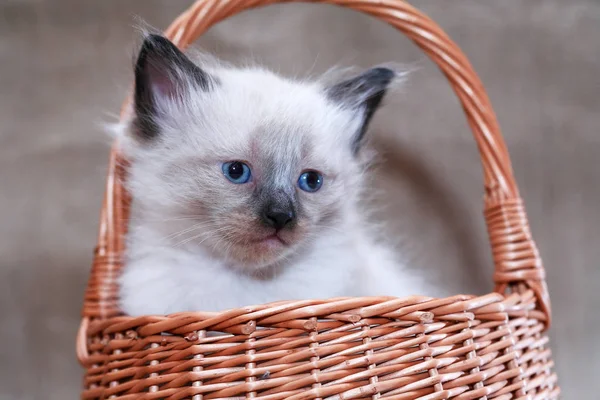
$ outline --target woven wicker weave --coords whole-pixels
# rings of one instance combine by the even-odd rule
[[[496,119],[484,89],[465,56],[434,22],[401,0],[335,0],[322,2],[349,7],[384,20],[411,38],[441,68],[462,103],[482,157],[485,185],[485,213],[495,266],[495,292],[481,297],[461,296],[439,299],[423,297],[393,298],[386,297],[296,301],[246,307],[221,313],[201,312],[131,318],[122,314],[118,307],[117,278],[121,269],[129,201],[122,184],[127,164],[114,149],[111,154],[106,196],[102,208],[99,241],[85,299],[83,318],[77,341],[78,358],[86,370],[82,399],[176,399],[259,398],[264,400],[333,398],[340,399],[556,399],[559,394],[545,330],[550,322],[550,307],[542,264],[533,240]],[[200,0],[178,18],[165,34],[183,49],[216,22],[246,9],[277,2],[273,0]],[[207,337],[206,330],[227,332],[226,336]]]

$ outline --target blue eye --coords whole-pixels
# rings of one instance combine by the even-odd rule
[[[321,187],[323,183],[323,179],[322,175],[315,171],[306,171],[300,175],[298,181],[298,185],[301,190],[308,192],[314,192],[318,191]]]
[[[222,165],[222,169],[223,173],[227,178],[230,182],[237,184],[242,184],[247,183],[250,179],[251,175],[251,171],[249,167],[245,163],[238,161],[234,161],[230,162],[227,162]]]

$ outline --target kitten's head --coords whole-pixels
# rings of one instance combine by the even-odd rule
[[[160,229],[169,245],[203,248],[239,267],[253,269],[274,264],[335,230],[355,203],[363,178],[363,164],[360,160],[361,147],[368,124],[395,75],[389,68],[375,68],[355,77],[330,84],[290,81],[258,68],[239,69],[195,64],[164,37],[152,35],[145,39],[135,67],[135,86],[132,117],[127,134],[121,141],[124,152],[131,162],[128,184],[139,216]]]

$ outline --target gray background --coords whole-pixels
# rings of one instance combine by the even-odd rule
[[[191,1],[3,0],[0,5],[0,399],[77,399],[81,373],[75,360],[74,339],[96,234],[109,141],[100,126],[113,120],[130,80],[135,36],[132,16],[139,15],[152,25],[163,28]],[[415,4],[435,19],[466,52],[487,88],[505,135],[534,232],[545,261],[554,307],[553,350],[566,399],[594,398],[600,390],[599,302],[600,166],[599,100],[600,78],[600,2],[567,0],[453,1],[415,0]],[[353,12],[329,6],[299,4],[269,7],[240,15],[212,29],[199,44],[231,60],[256,59],[289,75],[323,71],[333,64],[363,66],[394,60],[416,69],[405,89],[392,98],[386,112],[379,115],[373,127],[374,143],[386,154],[377,176],[380,210],[391,221],[390,228],[411,264],[443,281],[449,291],[483,293],[491,288],[491,260],[481,213],[481,174],[477,152],[456,99],[436,68],[407,39],[379,21]]]

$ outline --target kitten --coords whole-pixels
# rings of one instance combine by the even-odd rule
[[[283,300],[372,295],[404,296],[423,292],[423,284],[420,278],[408,273],[395,261],[392,253],[369,228],[369,214],[360,200],[365,180],[365,134],[370,120],[397,74],[388,68],[374,68],[354,77],[331,84],[288,80],[260,68],[237,69],[229,66],[194,63],[165,38],[155,35],[145,37],[135,68],[135,86],[132,117],[119,141],[123,152],[131,163],[126,184],[133,198],[124,270],[120,280],[121,309],[129,315],[164,314],[185,311],[213,311]]]

